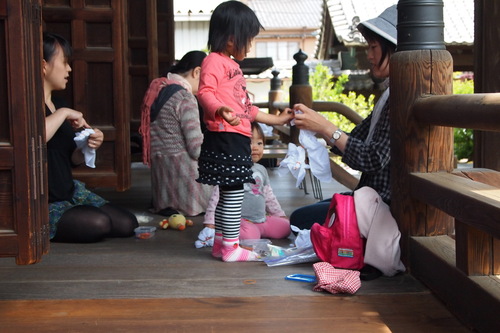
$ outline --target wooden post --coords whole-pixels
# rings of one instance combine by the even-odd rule
[[[391,210],[400,227],[402,238],[401,242],[403,257],[407,259],[409,236],[424,236],[449,234],[453,226],[453,219],[447,215],[432,207],[424,205],[410,197],[409,176],[411,172],[453,171],[453,135],[452,128],[437,126],[426,125],[416,122],[412,114],[412,104],[423,94],[443,95],[452,93],[452,58],[447,50],[418,50],[398,52],[392,56],[390,78],[391,96],[390,108],[391,112],[391,172],[392,194]]]
[[[500,36],[497,29],[492,29],[497,23],[500,18],[500,11],[498,7],[498,2],[485,0],[475,0],[474,17],[475,24],[474,47],[474,87],[475,93],[485,93],[500,92],[500,68],[499,64],[500,54],[500,49],[498,46],[500,42]],[[500,133],[496,132],[482,131],[475,130],[474,133],[474,167],[485,168],[500,171],[500,151],[498,147],[500,144]]]
[[[453,128],[421,124],[417,122],[412,113],[412,106],[417,99],[424,94],[447,95],[452,93],[452,84],[453,64],[451,55],[444,47],[444,41],[442,41],[442,47],[435,43],[418,40],[409,40],[416,36],[425,38],[427,34],[420,34],[419,27],[414,27],[419,18],[409,16],[419,14],[414,11],[423,8],[416,1],[405,1],[410,4],[405,9],[404,0],[398,2],[398,51],[391,58],[390,70],[391,150],[391,179],[392,193],[391,210],[402,232],[401,244],[403,261],[408,262],[409,236],[447,235],[453,230],[453,219],[439,210],[411,198],[409,176],[411,172],[419,172],[452,171],[454,166],[453,161]],[[433,7],[430,11],[438,11],[442,19],[442,2],[439,7]],[[411,25],[412,31],[403,30]],[[416,9],[415,4],[421,7]],[[423,26],[428,26],[428,21]]]
[[[300,51],[294,55],[294,59],[296,60],[297,64],[293,66],[292,73],[293,73],[292,84],[289,89],[290,95],[290,107],[292,108],[294,104],[301,103],[309,107],[312,107],[312,88],[309,84],[309,77],[308,73],[309,69],[304,63],[307,58],[307,54],[305,54],[302,50],[298,50]],[[294,126],[292,126],[290,132],[291,142],[298,144],[299,130]]]
[[[270,90],[268,96],[269,105],[268,109],[270,114],[277,114],[279,113],[279,109],[275,107],[273,107],[273,103],[276,102],[281,102],[283,98],[282,84],[282,80],[277,76],[281,73],[277,70],[273,70],[272,73],[273,77],[270,81]]]

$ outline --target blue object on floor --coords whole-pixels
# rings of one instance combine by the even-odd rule
[[[316,278],[314,275],[296,274],[292,274],[285,277],[286,280],[290,280],[303,282],[307,282],[311,283],[316,282]]]

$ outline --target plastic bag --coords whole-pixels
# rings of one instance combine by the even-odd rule
[[[309,247],[305,248],[291,248],[287,249],[285,248],[281,248],[282,252],[276,252],[276,248],[274,252],[280,254],[277,256],[270,256],[263,259],[267,266],[271,267],[276,266],[290,265],[309,262],[315,262],[319,260],[314,251],[313,247]]]
[[[243,240],[240,240],[240,246],[256,253],[261,257],[266,257],[270,255],[270,251],[269,246],[271,245],[271,241],[268,239],[247,239]]]

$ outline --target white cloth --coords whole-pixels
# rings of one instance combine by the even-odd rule
[[[297,235],[294,241],[295,246],[298,248],[308,248],[313,246],[312,243],[310,236],[310,231],[311,230],[307,229],[302,230],[296,226],[292,225],[290,225],[292,231],[297,232]]]
[[[208,247],[212,247],[214,242],[215,233],[215,229],[213,228],[203,227],[205,228],[200,231],[198,238],[195,242],[195,247],[197,248]]]
[[[88,146],[88,137],[96,132],[92,129],[87,128],[79,132],[75,133],[75,137],[74,140],[77,146],[82,152],[84,154],[85,164],[91,168],[95,168],[96,150]]]
[[[319,180],[326,183],[330,183],[333,179],[332,177],[330,163],[329,154],[326,146],[321,143],[316,137],[316,133],[308,130],[300,130],[299,137],[299,141],[306,151],[309,162],[310,169],[313,175]]]
[[[305,159],[306,153],[304,148],[296,145],[289,142],[287,155],[285,157],[280,163],[278,170],[278,174],[283,177],[289,170],[296,179],[296,187],[300,186],[304,178],[306,173],[306,169],[309,169],[309,165],[306,164]]]
[[[400,245],[399,243],[401,235],[397,224],[390,211],[389,207],[375,190],[369,187],[362,187],[354,192],[354,200],[357,219],[360,233],[366,240],[366,244],[364,262],[380,270],[386,276],[392,276],[400,272],[405,272],[405,267],[400,259]]]

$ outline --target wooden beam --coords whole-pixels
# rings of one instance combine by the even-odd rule
[[[414,115],[417,120],[427,124],[490,131],[500,131],[500,112],[498,112],[500,105],[500,93],[491,93],[487,94],[449,95],[435,96],[437,95],[425,95],[416,100],[413,109]]]
[[[500,239],[500,189],[483,183],[477,182],[445,172],[438,172],[436,173],[412,173],[410,176],[410,193],[414,198],[439,209],[451,215],[462,222],[485,232]]]
[[[479,332],[496,332],[498,328],[498,315],[500,311],[500,283],[498,279],[489,276],[469,277],[456,269],[454,260],[455,252],[453,239],[447,236],[437,236],[433,237],[414,237],[410,239],[410,263],[412,270],[412,274],[432,290],[463,323]]]
[[[463,224],[459,221],[455,221],[455,227],[457,243],[462,243],[465,245],[457,248],[457,267],[468,275],[481,274],[500,274],[500,240],[474,228]],[[483,168],[461,168],[451,172],[455,175],[500,188],[500,172]]]
[[[340,114],[344,116],[349,120],[355,124],[359,124],[364,118],[354,110],[344,104],[337,102],[313,101],[312,107],[315,111],[322,112],[335,112]]]
[[[353,191],[359,183],[359,179],[352,175],[334,161],[333,158],[330,158],[330,166],[333,178],[340,183]]]
[[[472,180],[500,188],[500,172],[494,170],[483,168],[460,168],[462,169],[457,169],[452,172],[455,175],[461,176]]]

